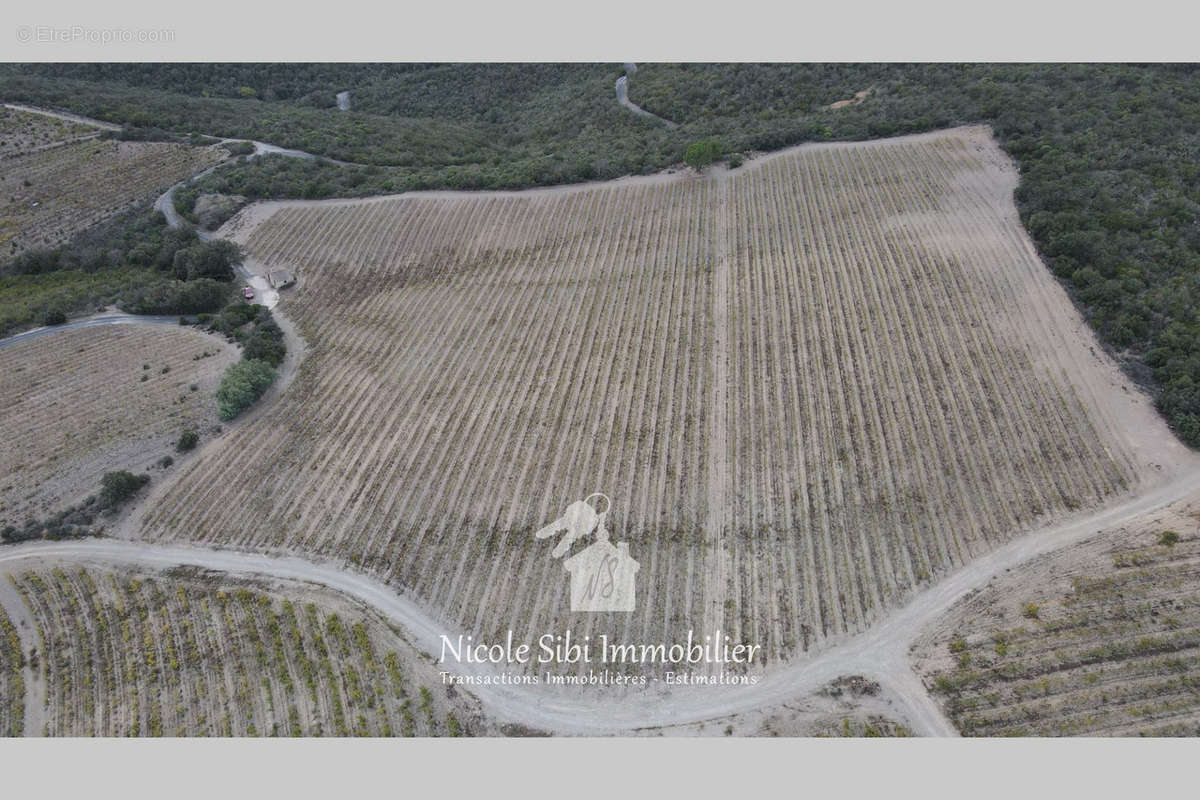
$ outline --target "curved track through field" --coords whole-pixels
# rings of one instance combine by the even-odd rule
[[[1035,557],[1072,544],[1170,504],[1200,489],[1200,469],[1192,469],[1164,486],[1080,520],[1027,534],[980,558],[917,595],[867,632],[847,639],[816,656],[768,672],[753,686],[706,687],[701,691],[636,693],[617,700],[552,695],[543,689],[512,685],[478,685],[467,687],[498,720],[566,734],[597,735],[710,720],[779,704],[817,689],[843,674],[865,674],[897,694],[917,734],[953,737],[955,731],[912,670],[907,651],[918,634],[968,592],[983,586],[994,576]],[[227,550],[158,545],[113,540],[20,544],[0,550],[0,571],[7,572],[46,563],[68,563],[82,566],[103,563],[164,570],[179,566],[192,566],[245,576],[260,575],[279,580],[318,584],[355,598],[405,630],[414,645],[436,659],[441,651],[441,635],[458,635],[425,613],[417,603],[367,575],[296,557],[278,557]],[[486,666],[454,664],[455,674],[483,676],[496,673]]]

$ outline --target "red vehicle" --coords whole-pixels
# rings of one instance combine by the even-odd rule
[[[249,286],[244,286],[242,290],[243,297],[248,300],[254,298],[254,293],[253,289]]]

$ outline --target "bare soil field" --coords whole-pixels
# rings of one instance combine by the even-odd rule
[[[849,675],[841,677],[809,695],[797,697],[785,704],[686,725],[641,728],[632,733],[640,736],[821,737],[857,738],[906,737],[915,735],[904,719],[902,706],[880,685],[861,676]]]
[[[6,410],[0,418],[0,522],[20,527],[28,517],[40,518],[97,491],[103,472],[121,469],[144,471],[167,454],[178,459],[174,446],[183,430],[195,429],[206,439],[217,422],[215,391],[224,368],[238,359],[237,347],[191,328],[131,324],[70,330],[22,342],[0,350],[0,403]]]
[[[1163,511],[1010,571],[954,608],[917,643],[918,670],[964,736],[1200,736],[1200,537],[1200,495]]]
[[[0,245],[7,256],[29,248],[54,246],[67,240],[71,235],[154,196],[176,182],[222,161],[228,154],[215,146],[198,147],[167,142],[131,142],[81,138],[78,125],[39,116],[38,130],[13,137],[15,153],[0,160]],[[46,131],[45,126],[62,125],[61,129]],[[42,141],[55,136],[66,137],[55,141]],[[8,115],[21,114],[7,110]]]
[[[764,663],[777,662],[863,629],[915,590],[1013,537],[1144,488],[1191,462],[1142,395],[1121,376],[1039,260],[1011,205],[1016,173],[984,129],[968,128],[894,140],[802,147],[755,160],[740,170],[515,193],[432,193],[351,201],[251,206],[228,224],[259,265],[292,269],[300,281],[280,306],[311,345],[297,377],[271,414],[239,427],[157,496],[142,520],[141,536],[322,556],[364,569],[419,597],[435,615],[480,636],[565,629],[627,641],[673,641],[695,628],[761,644]],[[570,614],[567,576],[532,532],[594,490],[614,498],[608,527],[639,562],[635,613]],[[239,512],[252,492],[264,510],[252,519]]]
[[[180,570],[168,575],[146,575],[124,570],[43,568],[12,577],[34,617],[38,628],[41,674],[46,686],[44,736],[448,736],[488,733],[475,701],[468,694],[442,688],[435,669],[383,623],[345,601],[318,593],[302,596],[247,582],[232,582],[218,574]]]

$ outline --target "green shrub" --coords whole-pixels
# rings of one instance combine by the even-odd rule
[[[66,315],[61,309],[50,309],[43,314],[42,321],[43,325],[50,326],[64,324],[67,320]]]
[[[703,169],[708,166],[722,154],[722,147],[716,140],[700,140],[689,145],[684,156],[684,162],[696,169]]]
[[[226,282],[232,281],[234,277],[234,267],[243,261],[242,249],[235,243],[221,239],[210,241],[200,242],[178,250],[174,254],[172,264],[175,276],[179,280],[192,281],[203,278]]]
[[[1031,603],[1025,603],[1022,608],[1022,616],[1029,619],[1035,619],[1039,618],[1040,608],[1037,604]]]
[[[125,470],[106,472],[102,477],[100,499],[102,505],[109,508],[114,507],[128,500],[151,480],[147,474],[135,474]]]
[[[269,363],[259,360],[242,360],[229,367],[222,379],[217,392],[219,414],[222,420],[231,420],[251,405],[262,395],[275,379],[275,370]]]
[[[728,165],[731,169],[735,169],[741,166],[744,162],[744,156],[740,153],[733,153],[728,160]]]
[[[230,291],[227,284],[212,279],[202,278],[189,281],[164,281],[139,288],[123,297],[119,304],[123,311],[134,314],[193,314],[216,311],[227,301]]]
[[[1172,547],[1180,540],[1179,534],[1175,531],[1171,530],[1165,530],[1160,533],[1158,541],[1161,546]]]
[[[274,366],[278,366],[282,362],[286,352],[282,331],[274,321],[269,318],[269,311],[264,310],[267,317],[265,322],[256,325],[244,342],[243,358],[250,360],[262,360]]]
[[[221,145],[231,156],[248,155],[252,154],[256,148],[250,141],[238,141],[236,142],[226,142]]]
[[[197,444],[199,439],[198,434],[195,430],[188,429],[183,432],[176,444],[177,451],[182,452],[186,452],[192,450]]]

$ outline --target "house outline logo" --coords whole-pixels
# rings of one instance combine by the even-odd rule
[[[635,578],[640,565],[629,553],[628,543],[624,541],[613,544],[605,522],[611,506],[611,500],[603,493],[594,493],[583,500],[571,503],[560,517],[535,533],[537,540],[564,533],[551,554],[552,558],[563,558],[574,543],[590,535],[596,538],[590,545],[564,560],[563,565],[570,578],[571,612],[632,612],[635,608]],[[603,500],[604,510],[600,511],[590,502],[594,499]]]

